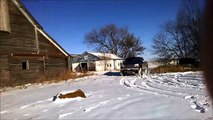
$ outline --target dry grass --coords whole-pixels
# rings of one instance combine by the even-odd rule
[[[9,87],[14,87],[19,86],[21,88],[27,88],[28,84],[36,83],[39,84],[53,83],[57,83],[63,81],[69,80],[70,79],[74,79],[87,76],[93,75],[92,73],[86,72],[79,73],[73,72],[61,72],[57,74],[52,74],[51,72],[47,72],[43,75],[39,75],[41,76],[37,79],[22,80],[18,80],[2,81],[1,79],[0,89],[6,88]]]
[[[151,71],[151,73],[161,73],[176,72],[180,72],[193,71],[197,71],[202,70],[200,68],[196,67],[191,67],[176,65],[172,65],[168,66],[158,66],[157,68],[153,68]]]
[[[83,77],[93,75],[92,73],[86,72],[82,72],[78,73],[74,72],[63,72],[65,73],[61,73],[53,79],[49,81],[56,83],[59,82],[66,80],[65,81],[70,79],[74,79]]]

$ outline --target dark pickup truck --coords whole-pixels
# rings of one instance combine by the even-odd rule
[[[131,74],[136,75],[142,76],[144,72],[148,72],[148,63],[143,61],[145,60],[141,57],[131,57],[126,59],[125,60],[121,66],[121,70],[120,71],[121,75],[123,75],[123,76]]]

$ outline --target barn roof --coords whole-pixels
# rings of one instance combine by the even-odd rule
[[[42,27],[35,19],[26,8],[21,2],[20,0],[12,0],[12,1],[20,11],[27,19],[43,36],[47,38],[47,40],[51,43],[60,51],[66,56],[70,56],[69,55],[56,41],[49,35],[44,31]]]
[[[105,53],[91,52],[86,52],[93,55],[101,59],[108,59],[121,60],[122,58],[117,56],[117,55],[109,53]]]

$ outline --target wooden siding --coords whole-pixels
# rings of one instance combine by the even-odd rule
[[[0,52],[8,53],[19,52],[25,53],[26,52],[32,53],[30,52],[36,52],[35,33],[34,27],[25,17],[16,7],[12,2],[11,0],[8,0],[9,7],[10,19],[11,33],[8,33],[0,32],[0,45],[1,43]]]
[[[18,56],[13,56],[9,58],[9,66],[11,74],[11,80],[15,81],[16,80],[31,80],[38,79],[39,75],[39,72],[42,71],[42,64],[40,63],[42,63],[41,59],[43,58],[35,57],[37,58]],[[29,63],[29,69],[27,70],[23,70],[22,67],[22,62],[25,62],[23,61],[28,61]]]
[[[53,76],[56,74],[60,74],[58,73],[63,72],[67,70],[66,67],[66,63],[65,59],[61,58],[51,58],[51,57],[47,59],[48,58],[43,57],[21,56],[13,56],[9,57],[9,67],[11,75],[11,80],[15,81],[16,80],[32,80],[39,79],[47,73],[50,75],[48,76]],[[23,61],[28,61],[29,63],[29,69],[27,70],[23,70],[22,67],[22,62],[25,62]]]
[[[6,55],[0,55],[0,74],[1,82],[10,80],[10,72],[9,69],[10,71],[9,67],[8,56]]]
[[[0,31],[4,31],[9,32],[11,31],[10,26],[9,12],[8,7],[7,0],[0,0]]]
[[[52,44],[39,32],[37,33],[38,35],[38,39],[39,47],[39,51],[42,53],[47,53],[52,55],[65,56]]]
[[[64,54],[44,36],[40,32],[35,30],[39,29],[32,25],[28,20],[20,11],[12,1],[8,0],[9,14],[10,20],[11,32],[9,33],[0,31],[0,63],[1,61],[0,68],[0,74],[1,82],[6,81],[21,82],[26,83],[26,81],[34,81],[38,80],[42,78],[48,77],[48,79],[53,78],[67,71],[69,67],[69,58]],[[22,69],[22,62],[26,62],[24,61],[28,61],[29,65],[29,69]]]

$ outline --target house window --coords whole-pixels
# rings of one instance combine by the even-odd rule
[[[22,69],[24,70],[28,70],[29,68],[29,64],[28,59],[27,61],[23,61],[22,64]]]
[[[118,66],[120,66],[120,63],[118,63]]]
[[[111,68],[111,63],[110,66]]]

